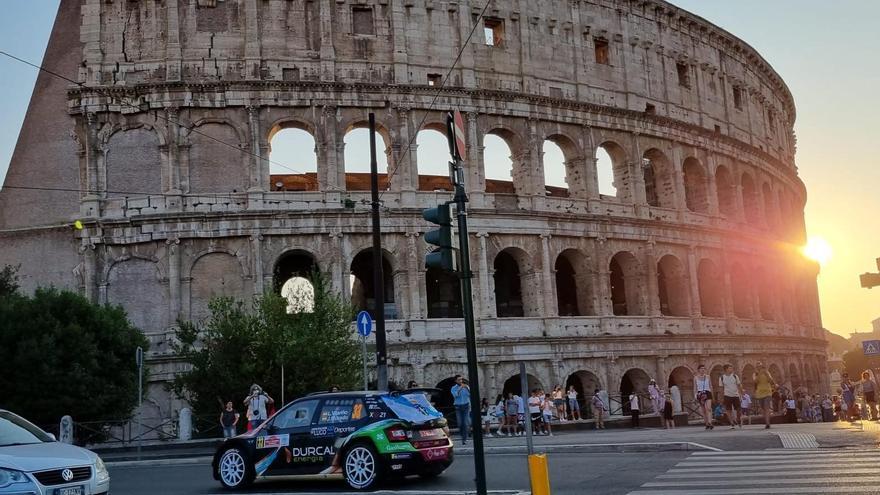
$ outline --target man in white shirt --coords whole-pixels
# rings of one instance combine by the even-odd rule
[[[727,363],[724,367],[724,373],[719,379],[719,385],[723,390],[723,403],[731,425],[731,429],[735,429],[737,425],[742,428],[741,415],[740,398],[742,394],[742,384],[740,379],[733,371],[733,366]]]
[[[639,417],[640,413],[639,398],[634,390],[629,397],[631,413],[632,423],[632,428],[639,428]]]

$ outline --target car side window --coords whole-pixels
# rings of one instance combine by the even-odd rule
[[[310,426],[314,413],[319,401],[317,400],[309,400],[293,404],[277,415],[273,422],[274,427],[282,429]]]
[[[363,401],[359,398],[343,398],[339,399],[331,399],[325,400],[321,408],[318,423],[320,425],[333,425],[358,421],[366,417],[366,412]]]

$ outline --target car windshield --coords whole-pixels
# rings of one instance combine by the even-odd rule
[[[424,423],[436,419],[443,418],[442,414],[432,406],[425,395],[421,393],[411,393],[413,394],[383,396],[382,398],[385,403],[399,419],[415,423]]]
[[[54,441],[46,433],[24,419],[10,412],[0,411],[0,447],[15,445],[32,444]]]

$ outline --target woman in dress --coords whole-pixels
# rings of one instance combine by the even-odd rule
[[[710,430],[714,428],[712,420],[713,411],[712,404],[711,379],[707,373],[705,365],[699,364],[697,374],[694,378],[695,399],[700,406],[700,410],[703,416],[705,424],[705,429]]]
[[[651,379],[648,386],[648,392],[652,405],[653,412],[659,415],[662,413],[663,403],[663,395],[660,389],[657,385],[655,380]]]

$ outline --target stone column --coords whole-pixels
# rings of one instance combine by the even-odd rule
[[[171,322],[177,322],[181,315],[181,283],[180,266],[181,262],[180,257],[180,240],[177,238],[169,238],[166,242],[168,253],[168,269],[169,291],[169,318]]]
[[[258,232],[250,235],[250,244],[253,263],[254,282],[253,293],[257,296],[262,295],[265,289],[264,282],[264,270],[262,256],[262,241],[264,240],[263,236]]]
[[[167,25],[166,30],[166,54],[165,52],[166,81],[173,82],[181,80],[181,60],[182,56],[181,51],[180,36],[179,13],[179,0],[166,0]]]
[[[715,172],[717,165],[717,160],[714,154],[710,154],[708,157],[706,166],[707,172],[707,195],[709,207],[708,212],[711,216],[716,217],[720,215],[719,200],[717,193],[717,186]]]
[[[549,241],[552,235],[548,234],[541,234],[542,260],[542,269],[543,289],[544,295],[543,299],[544,303],[544,310],[542,314],[546,317],[553,317],[558,316],[557,299],[555,295],[554,284],[554,268],[551,262]]]
[[[258,0],[246,0],[244,5],[245,13],[245,79],[260,79],[261,53],[261,41],[259,25]]]
[[[655,251],[655,242],[649,239],[645,251],[644,261],[646,269],[647,279],[647,296],[646,315],[654,317],[662,316],[659,294],[658,273],[657,261]],[[631,283],[628,279],[627,284]]]
[[[83,272],[84,294],[87,300],[93,303],[97,302],[98,297],[97,290],[97,261],[96,246],[90,243],[86,243],[79,249],[83,256]]]
[[[585,125],[583,129],[584,141],[587,146],[587,151],[584,164],[585,168],[584,173],[584,179],[586,195],[587,199],[598,200],[600,196],[598,185],[597,167],[596,150],[591,127]]]
[[[475,234],[479,241],[479,264],[478,268],[479,284],[479,316],[483,318],[491,318],[496,317],[494,305],[494,294],[492,294],[490,287],[490,279],[492,275],[489,270],[487,247],[487,240],[490,235],[486,232],[479,232]]]
[[[247,106],[248,120],[248,127],[250,135],[250,147],[253,154],[252,156],[250,172],[250,185],[247,192],[264,192],[268,176],[264,162],[265,160],[262,154],[261,138],[260,107],[253,105]]]
[[[330,268],[331,274],[331,286],[334,293],[342,295],[346,292],[344,288],[348,282],[343,278],[344,266],[346,259],[343,252],[343,234],[339,231],[332,231],[328,233],[331,241],[333,254]]]
[[[478,134],[478,116],[476,112],[468,112],[465,117],[467,121],[467,151],[468,155],[467,160],[466,167],[469,173],[466,186],[471,204],[477,207],[483,207],[483,197],[485,190],[485,169],[483,157],[484,147],[479,135]]]
[[[594,292],[597,296],[596,306],[594,307],[596,316],[613,316],[613,305],[611,297],[610,282],[610,270],[607,262],[609,255],[605,237],[598,237],[595,242],[596,246],[595,251],[595,270],[593,280]]]
[[[329,192],[336,192],[345,189],[344,172],[340,175],[340,170],[343,166],[344,156],[339,147],[337,132],[336,118],[337,107],[328,105],[320,108],[320,125],[316,130],[317,166],[317,174],[319,186]],[[333,201],[340,200],[333,197]]]
[[[351,263],[353,260],[351,254],[351,247],[349,237],[341,233],[338,234],[340,254],[342,254],[341,258],[342,266],[342,293],[345,301],[351,301],[351,283],[350,279],[351,275]]]
[[[180,151],[179,145],[180,141],[179,108],[175,107],[166,108],[166,126],[168,137],[168,165],[169,187],[165,194],[179,196],[182,194],[181,184]],[[180,198],[177,198],[177,204],[181,205]]]
[[[334,14],[336,7],[336,0],[324,0],[320,2],[320,49],[319,53],[321,64],[321,81],[327,82],[331,82],[335,80],[335,63],[336,57],[333,43],[334,35]]]
[[[406,259],[407,267],[407,279],[409,286],[408,296],[409,296],[409,313],[401,316],[406,319],[420,319],[427,316],[427,311],[422,310],[420,294],[422,292],[419,279],[419,270],[420,272],[417,240],[421,233],[415,232],[408,232],[405,235],[409,252]]]
[[[415,192],[418,188],[418,179],[417,146],[415,142],[407,150],[401,150],[401,143],[409,143],[413,135],[418,132],[411,120],[411,113],[407,107],[397,108],[397,147],[393,166],[390,160],[388,164],[389,170],[396,166],[396,171],[393,177],[391,186],[392,190],[400,191],[402,206],[415,207]]]
[[[99,198],[101,197],[102,184],[100,178],[100,158],[102,154],[100,140],[98,136],[98,127],[96,114],[90,112],[85,114],[85,129],[86,141],[84,148],[86,167],[86,190],[81,199],[81,214],[85,217],[97,217],[101,215]],[[77,136],[74,132],[73,137]]]
[[[672,164],[674,181],[678,203],[675,208],[681,212],[688,211],[686,197],[686,190],[684,181],[683,164],[683,156],[681,148],[677,146],[672,149]]]
[[[690,292],[690,315],[696,318],[701,316],[702,310],[699,286],[698,264],[695,247],[694,245],[689,245],[688,250],[688,256],[687,260],[688,264],[688,273]]]
[[[657,374],[655,379],[656,379],[660,388],[665,391],[668,391],[668,373],[666,367],[666,356],[657,356],[656,361],[656,368]]]
[[[632,157],[628,167],[631,178],[630,182],[631,192],[630,196],[634,204],[640,206],[647,206],[642,157],[639,142],[639,133],[635,132],[631,134],[630,152]]]

